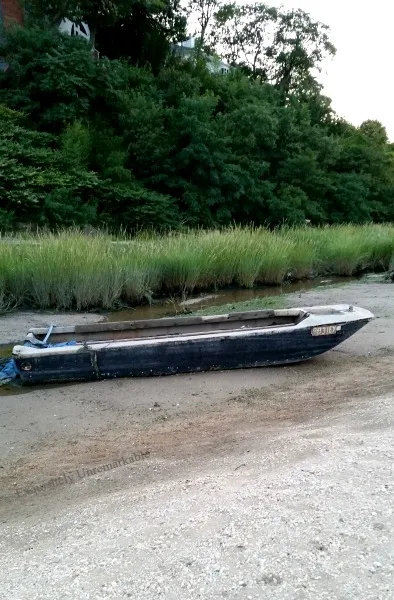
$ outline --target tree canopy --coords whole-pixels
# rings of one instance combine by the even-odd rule
[[[44,2],[29,0],[33,19],[27,28],[10,28],[1,42],[0,52],[9,67],[0,77],[0,228],[14,228],[26,223],[53,227],[71,224],[116,227],[141,228],[219,227],[235,222],[273,225],[310,221],[315,224],[393,220],[394,216],[394,153],[383,124],[370,120],[357,127],[337,117],[317,81],[323,58],[334,53],[326,27],[301,11],[284,11],[265,5],[217,4],[208,0],[192,0],[191,9],[202,13],[199,52],[185,60],[172,53],[172,43],[185,37],[185,17],[178,3],[171,0],[109,2],[102,0]],[[66,16],[92,24],[94,8],[99,6],[94,27],[102,57],[97,61],[86,41],[60,34],[52,23]],[[233,68],[228,75],[213,72],[207,54],[220,51]]]

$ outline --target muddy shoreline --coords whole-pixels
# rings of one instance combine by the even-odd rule
[[[24,463],[23,454],[27,447],[39,448],[42,441],[45,445],[53,436],[55,448],[64,437],[73,436],[104,427],[125,428],[123,423],[115,425],[122,416],[144,427],[159,421],[160,427],[164,427],[174,418],[182,417],[192,411],[203,412],[209,407],[216,407],[216,402],[227,401],[228,395],[247,394],[251,390],[271,389],[275,386],[284,386],[290,390],[294,378],[299,383],[312,383],[322,370],[336,377],[336,371],[350,360],[349,370],[353,368],[363,370],[363,360],[367,361],[365,367],[368,372],[375,367],[379,373],[379,358],[387,368],[386,361],[394,352],[394,302],[392,285],[355,283],[342,287],[334,287],[286,296],[286,303],[290,306],[321,304],[346,303],[363,306],[374,313],[375,319],[358,334],[328,353],[307,363],[294,366],[192,374],[158,378],[124,379],[95,382],[11,388],[0,400],[0,421],[1,425],[0,450],[10,466],[17,461]],[[26,323],[27,313],[6,316],[10,332],[21,332]],[[56,314],[57,323],[78,317],[84,322],[106,318],[102,315],[88,314],[84,315]],[[39,324],[51,322],[52,313],[37,313],[35,323]],[[40,478],[40,470],[33,469],[35,476]],[[376,376],[371,382],[381,385]],[[6,474],[3,469],[0,476]]]
[[[131,597],[143,600],[186,598],[192,600],[261,598],[316,599],[345,597],[365,600],[393,598],[391,541],[394,530],[392,467],[394,458],[394,285],[357,283],[294,294],[286,299],[293,306],[340,303],[358,304],[372,311],[376,318],[359,333],[331,352],[301,365],[145,379],[126,379],[30,389],[24,394],[0,397],[0,523],[0,586],[7,598],[98,598],[105,600]],[[105,470],[104,466],[145,451],[145,460]],[[68,483],[67,474],[79,471],[90,475]]]

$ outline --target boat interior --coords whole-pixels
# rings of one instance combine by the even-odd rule
[[[53,326],[49,328],[31,329],[26,339],[40,345],[46,343],[52,344],[70,341],[75,341],[80,343],[94,341],[123,340],[179,335],[200,334],[233,330],[278,327],[295,325],[308,316],[307,312],[301,309],[290,309],[288,310],[269,310],[232,313],[224,315],[177,317],[164,318],[158,319],[100,323],[62,327]]]

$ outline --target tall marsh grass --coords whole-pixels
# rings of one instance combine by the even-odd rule
[[[216,289],[232,284],[248,287],[258,284],[277,285],[288,279],[298,280],[320,275],[350,276],[368,270],[386,270],[394,264],[394,225],[373,225],[357,226],[346,225],[320,228],[303,227],[295,228],[283,228],[273,231],[262,228],[234,227],[219,231],[193,231],[186,233],[174,233],[163,236],[120,237],[116,239],[104,232],[87,235],[74,229],[55,233],[42,233],[29,237],[0,238],[0,311],[15,305],[32,306],[44,309],[48,308],[85,310],[91,308],[111,309],[123,304],[139,303],[161,293],[173,294],[188,293],[201,289]]]

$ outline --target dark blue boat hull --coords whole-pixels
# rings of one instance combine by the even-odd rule
[[[56,354],[27,359],[15,358],[16,365],[19,371],[23,383],[30,384],[92,380],[123,377],[159,376],[180,373],[260,367],[294,363],[307,360],[330,350],[353,335],[367,323],[367,319],[345,323],[338,322],[342,329],[333,335],[312,336],[310,328],[236,337],[215,337],[207,338],[203,336],[192,339],[179,339],[173,338],[158,344],[137,344],[129,347],[105,348],[94,351],[83,348],[76,353]]]

